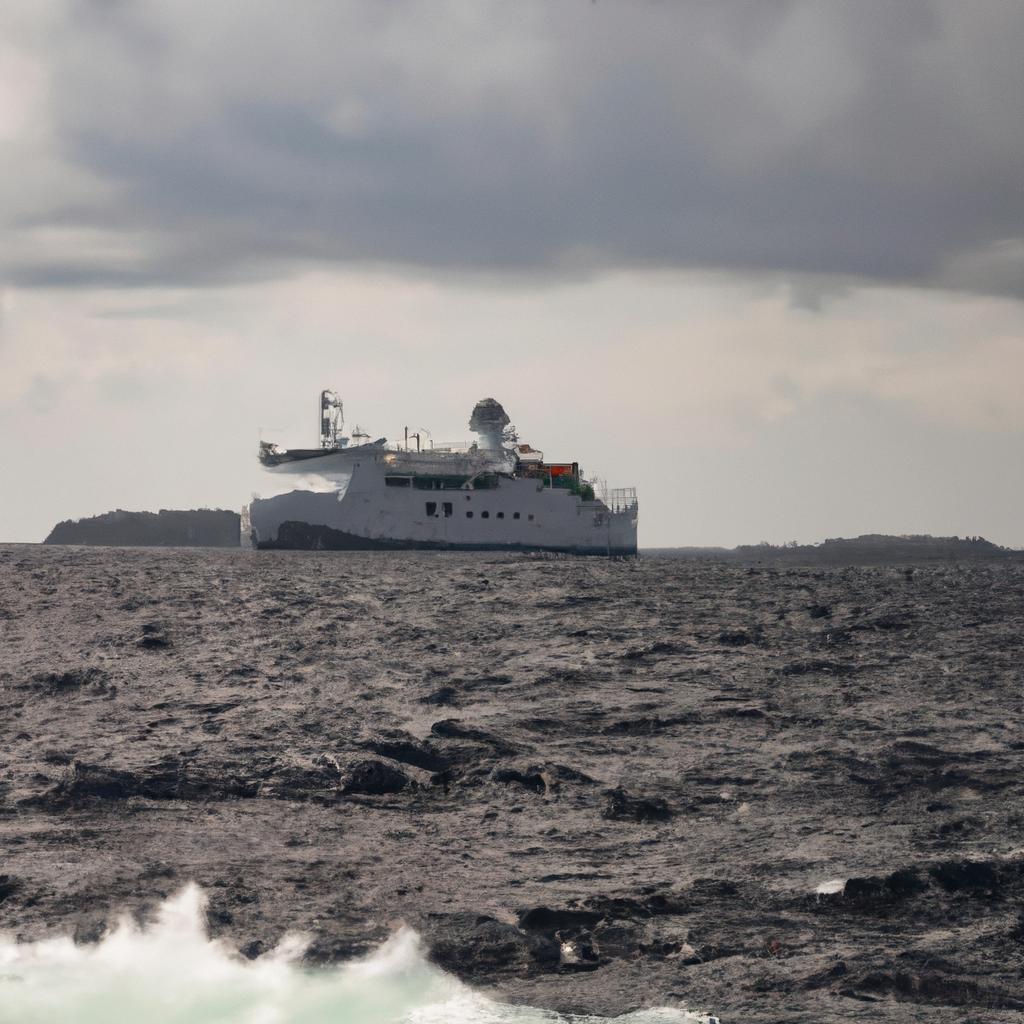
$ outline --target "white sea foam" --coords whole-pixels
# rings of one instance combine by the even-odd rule
[[[298,963],[306,944],[300,936],[287,936],[275,950],[249,962],[225,943],[208,938],[204,925],[204,895],[192,884],[160,906],[154,923],[142,928],[126,917],[97,945],[76,945],[69,937],[26,943],[0,938],[0,1023],[5,1024],[434,1024],[548,1024],[565,1019],[546,1010],[502,1005],[481,995],[426,962],[416,933],[404,927],[368,958],[330,969],[307,969]],[[617,1020],[631,1024],[691,1024],[715,1020],[663,1007],[631,1014]],[[572,1018],[575,1024],[596,1023],[599,1018]]]
[[[842,892],[845,887],[846,879],[837,878],[827,880],[822,882],[815,888],[815,892],[820,895],[834,894]]]

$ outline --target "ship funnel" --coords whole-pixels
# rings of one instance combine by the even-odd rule
[[[486,398],[479,401],[474,408],[468,425],[472,431],[479,435],[479,447],[486,449],[501,449],[505,428],[510,424],[510,419],[501,404],[492,398]]]

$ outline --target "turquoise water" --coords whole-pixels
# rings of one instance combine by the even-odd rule
[[[205,935],[203,893],[193,884],[162,904],[154,922],[143,929],[126,918],[97,946],[77,946],[67,937],[26,944],[0,939],[0,1023],[7,1024],[331,1024],[549,1024],[567,1019],[543,1009],[504,1006],[479,994],[426,962],[416,933],[403,928],[368,958],[335,968],[311,970],[298,965],[305,945],[300,937],[287,938],[274,951],[249,962],[229,946]],[[622,1024],[696,1024],[710,1019],[671,1009],[655,1009],[616,1018]],[[600,1018],[572,1018],[573,1022],[595,1024]]]

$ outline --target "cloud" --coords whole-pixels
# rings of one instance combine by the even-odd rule
[[[0,432],[9,439],[4,470],[18,485],[0,506],[0,539],[40,540],[56,520],[115,508],[235,506],[271,486],[254,458],[259,436],[293,447],[314,443],[316,393],[326,385],[342,391],[347,420],[378,436],[401,437],[404,425],[429,428],[435,440],[465,439],[468,414],[479,397],[494,394],[505,406],[525,438],[558,460],[574,459],[615,484],[640,486],[644,544],[729,543],[881,532],[983,533],[1003,543],[1024,544],[1019,514],[1024,487],[1019,458],[1024,416],[1018,393],[1024,365],[1019,302],[921,289],[850,289],[817,313],[794,307],[785,283],[715,274],[628,272],[539,289],[477,284],[467,287],[399,274],[326,270],[269,283],[207,289],[12,289],[6,305],[0,388]],[[58,452],[60,473],[47,471]]]
[[[1018,124],[1024,73],[1016,42],[1024,36],[1024,7],[1012,0],[909,0],[897,5],[884,0],[761,0],[735,3],[417,2],[282,5],[265,1],[147,5],[52,1],[31,14],[0,13],[8,46],[17,46],[18,103],[0,109],[0,129],[11,154],[0,174],[7,213],[1,271],[8,282],[25,286],[176,286],[273,279],[326,263],[399,266],[432,273],[529,275],[548,280],[616,268],[693,268],[924,285],[1023,296],[1024,203],[1020,187],[1024,140]],[[800,296],[819,294],[804,282]]]

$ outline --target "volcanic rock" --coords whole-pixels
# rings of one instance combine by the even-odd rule
[[[410,781],[407,775],[395,766],[379,760],[368,759],[355,761],[348,764],[342,773],[340,783],[341,792],[347,794],[356,794],[379,795],[396,793],[406,788]]]
[[[672,817],[672,812],[665,800],[659,797],[644,797],[631,795],[620,788],[608,792],[602,817],[612,820],[626,820],[638,822],[666,821]]]

